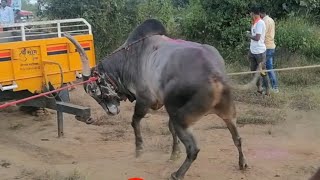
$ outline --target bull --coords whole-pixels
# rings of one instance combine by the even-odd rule
[[[78,42],[71,36],[66,33],[65,35],[76,47],[80,55],[83,67],[82,72],[83,80],[87,80],[94,75],[99,79],[95,82],[84,84],[85,91],[98,102],[107,113],[111,115],[117,115],[120,111],[119,106],[121,101],[128,99],[132,102],[136,101],[132,118],[132,125],[135,136],[135,147],[136,157],[141,156],[143,149],[143,141],[140,126],[141,119],[145,116],[150,109],[157,110],[164,106],[169,116],[169,120],[168,124],[173,140],[172,150],[170,160],[177,160],[180,156],[180,150],[179,146],[180,140],[184,145],[187,156],[179,169],[171,174],[170,179],[177,180],[182,180],[193,162],[195,161],[200,150],[193,135],[190,130],[191,126],[203,116],[209,113],[213,113],[219,116],[224,121],[232,136],[233,141],[239,153],[239,167],[242,171],[248,167],[245,156],[242,149],[242,141],[234,122],[236,115],[235,104],[232,98],[231,86],[226,73],[224,60],[216,48],[212,46],[189,41],[179,40],[175,40],[168,37],[165,27],[158,20],[152,19],[148,19],[134,29],[129,35],[126,41],[115,51],[110,55],[101,60],[94,68],[90,69],[88,65],[88,59],[85,52]],[[249,84],[254,84],[258,77],[257,74]]]

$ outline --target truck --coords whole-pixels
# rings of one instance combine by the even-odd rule
[[[63,87],[81,77],[81,63],[79,54],[74,46],[67,38],[63,37],[63,32],[67,32],[77,39],[86,52],[90,62],[90,67],[96,66],[95,55],[94,42],[91,25],[84,18],[78,18],[74,19],[70,19],[46,21],[18,23],[6,26],[9,30],[0,32],[0,102],[5,102],[22,99]],[[45,108],[56,109],[60,106],[63,106],[62,110],[68,111],[67,113],[78,115],[88,116],[88,109],[70,104],[69,91],[65,90],[50,96],[46,96],[22,103],[18,106],[25,107]],[[83,112],[84,109],[86,109],[86,113]],[[90,117],[81,117],[85,119]]]

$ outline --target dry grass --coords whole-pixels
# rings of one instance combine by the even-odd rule
[[[119,127],[115,127],[112,129],[108,129],[106,130],[102,133],[100,134],[103,136],[102,140],[105,141],[117,141],[121,140],[126,139],[127,134],[129,134],[129,132],[128,132],[123,128]]]
[[[145,147],[146,147],[148,151],[159,151],[167,153],[170,153],[171,151],[172,145],[173,139],[172,141],[172,136],[166,135],[161,135],[163,136],[156,135],[158,136],[149,136],[148,138],[144,138],[146,139],[145,143]]]
[[[75,170],[72,172],[64,174],[57,171],[53,171],[49,170],[42,172],[41,172],[34,170],[23,170],[20,175],[15,178],[16,179],[20,179],[39,180],[84,180],[88,179],[79,172],[80,171]]]
[[[239,117],[237,120],[237,124],[243,124],[241,125],[250,124],[257,124],[262,125],[269,124],[273,124],[273,125],[285,120],[285,115],[283,114],[258,114],[257,112],[253,111],[250,113],[240,116]],[[262,110],[261,112],[263,112]]]
[[[262,96],[248,91],[235,91],[234,95],[236,101],[244,103],[251,107],[250,110],[241,110],[237,123],[240,124],[276,124],[281,121],[285,120],[285,113],[288,108],[296,110],[310,111],[311,110],[320,110],[320,88],[317,86],[311,86],[313,87],[299,88],[283,88],[281,93],[272,95],[271,97]]]
[[[25,127],[25,125],[19,122],[13,122],[15,123],[10,123],[9,129],[12,130],[18,130],[24,127]]]
[[[246,124],[258,124],[262,125],[271,124],[276,124],[284,121],[286,117],[286,109],[275,108],[271,108],[258,105],[243,104],[239,110],[238,113],[237,124],[245,125]]]
[[[314,87],[310,87],[297,89],[291,93],[290,98],[289,107],[295,110],[302,110],[306,111],[313,110],[319,110],[320,108],[320,87],[318,86],[312,86]]]
[[[100,134],[103,136],[102,140],[105,141],[117,141],[122,140],[128,138],[131,134],[129,131],[131,127],[131,123],[130,120],[120,114],[116,116],[114,116],[102,115],[101,117],[97,118],[94,124],[95,125],[100,126],[104,126],[106,129]]]
[[[275,94],[271,94],[271,96],[265,96],[255,92],[255,90],[249,90],[245,91],[241,90],[234,90],[233,93],[235,102],[236,101],[237,101],[250,104],[259,105],[264,107],[277,108],[281,108],[285,106],[287,102],[288,98],[286,94],[284,93]]]
[[[309,69],[290,71],[276,72],[279,83],[280,93],[271,95],[270,97],[263,96],[257,93],[255,88],[245,91],[238,90],[234,89],[233,92],[235,101],[254,106],[249,110],[242,110],[238,118],[238,124],[275,124],[285,119],[285,114],[287,109],[302,110],[307,111],[320,109],[320,88],[319,84],[320,80],[320,68]],[[306,57],[294,54],[278,52],[276,59],[276,64],[275,68],[295,67],[308,65],[319,64],[306,58]],[[249,70],[248,62],[244,61],[245,66],[238,63],[226,65],[228,72],[240,72]],[[231,76],[230,79],[237,84],[243,84],[248,83],[251,79],[252,75],[243,75],[239,76]],[[272,109],[272,113],[268,108]]]

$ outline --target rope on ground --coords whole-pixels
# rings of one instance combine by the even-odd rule
[[[96,77],[93,77],[89,78],[89,80],[84,81],[70,85],[60,88],[54,90],[39,94],[22,99],[15,101],[9,102],[2,105],[0,105],[0,109],[6,108],[7,107],[16,105],[27,101],[35,99],[41,97],[46,96],[53,93],[61,91],[67,89],[71,87],[76,87],[74,86],[80,85],[91,82],[96,81],[97,79]]]
[[[269,70],[255,71],[238,72],[236,73],[228,73],[229,76],[242,75],[249,74],[253,74],[259,72],[264,72],[279,71],[287,71],[296,70],[303,69],[318,68],[320,67],[320,65],[312,65],[308,66],[302,66],[296,67],[282,68]]]

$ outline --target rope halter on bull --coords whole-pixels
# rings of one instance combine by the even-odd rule
[[[96,77],[98,81],[92,82],[90,82],[85,85],[85,91],[88,93],[99,102],[100,101],[106,97],[109,97],[120,98],[117,93],[117,87],[113,80],[106,74],[108,73],[98,74],[100,73],[96,70],[97,66],[95,68],[91,69],[90,69],[88,56],[87,55],[78,41],[68,33],[64,31],[64,36],[70,40],[74,45],[75,43],[75,48],[76,48],[81,57],[82,67],[83,70],[82,75],[84,81],[90,78],[90,76],[92,77]]]

